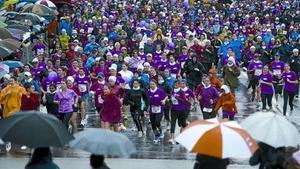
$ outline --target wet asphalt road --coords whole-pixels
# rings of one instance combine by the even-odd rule
[[[166,130],[166,122],[164,119],[162,124],[164,129],[165,135],[164,139],[158,144],[153,144],[153,133],[151,127],[149,123],[144,124],[145,135],[141,138],[137,138],[137,132],[132,121],[130,115],[128,122],[128,126],[126,130],[121,132],[126,135],[133,141],[136,146],[138,151],[137,154],[133,155],[133,158],[148,159],[193,159],[195,158],[194,154],[188,153],[182,146],[178,145],[169,145],[168,141],[170,137],[169,133]],[[257,111],[255,102],[251,102],[249,94],[247,94],[247,87],[246,89],[247,82],[245,78],[241,77],[240,80],[241,83],[239,87],[236,92],[237,105],[239,113],[236,117],[236,121],[240,121],[251,114]],[[89,157],[90,154],[86,152],[77,150],[72,150],[68,148],[53,148],[53,157],[67,157],[72,158],[85,157]],[[4,146],[0,146],[0,157],[25,157],[30,155],[30,150],[21,150],[20,146],[14,145],[9,153],[5,152]],[[89,113],[88,123],[87,127],[99,127],[99,115],[94,112]],[[191,112],[190,120],[193,120],[202,118],[199,107],[198,107],[196,112]],[[178,130],[177,128],[177,133],[179,133]]]

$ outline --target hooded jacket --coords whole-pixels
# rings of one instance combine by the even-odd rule
[[[224,89],[225,94],[222,94],[219,98],[215,106],[214,111],[214,112],[218,112],[218,110],[222,107],[223,112],[230,112],[237,113],[237,108],[235,102],[236,102],[235,99],[234,95],[231,93],[229,87],[225,85],[224,84],[221,88],[223,91]]]

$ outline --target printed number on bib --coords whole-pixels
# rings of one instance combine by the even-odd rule
[[[172,104],[177,105],[179,104],[177,99],[175,97],[171,97]]]
[[[161,113],[161,106],[152,106],[151,109],[152,113]]]
[[[262,73],[262,69],[256,69],[254,73],[255,76],[260,76]]]
[[[273,74],[276,75],[280,75],[281,74],[281,70],[279,69],[275,69],[274,71],[273,69]]]
[[[203,111],[206,112],[212,112],[213,109],[211,108],[205,108],[204,106]]]
[[[80,84],[78,85],[80,92],[86,92],[87,89],[85,84]]]

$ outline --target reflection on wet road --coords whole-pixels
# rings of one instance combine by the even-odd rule
[[[131,117],[129,117],[127,130],[121,132],[130,138],[135,144],[139,153],[133,156],[134,158],[151,159],[194,159],[194,154],[188,153],[186,149],[179,145],[172,145],[168,143],[170,136],[168,131],[166,131],[166,123],[163,119],[163,125],[165,136],[159,144],[153,144],[153,133],[150,125],[147,121],[144,125],[144,130],[146,131],[144,137],[140,138],[137,137],[137,132],[134,127]],[[256,107],[255,103],[250,101],[247,92],[245,85],[241,85],[236,93],[237,106],[240,113],[236,116],[238,121],[239,121],[256,111]],[[53,153],[54,157],[89,157],[89,153],[81,151],[76,150],[72,150],[66,147],[62,148],[53,148]],[[21,150],[20,146],[14,145],[9,153],[4,152],[5,148],[4,146],[1,147],[0,156],[5,156],[24,157],[30,155],[30,150]],[[89,114],[88,123],[88,127],[99,127],[99,115],[93,112]],[[193,120],[197,119],[202,118],[199,107],[198,107],[196,112],[191,112],[191,117],[189,118]]]

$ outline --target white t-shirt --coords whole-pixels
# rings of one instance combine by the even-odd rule
[[[122,70],[118,72],[120,73],[122,78],[125,82],[125,83],[129,83],[133,77],[133,73],[130,71],[129,70],[125,71]]]

